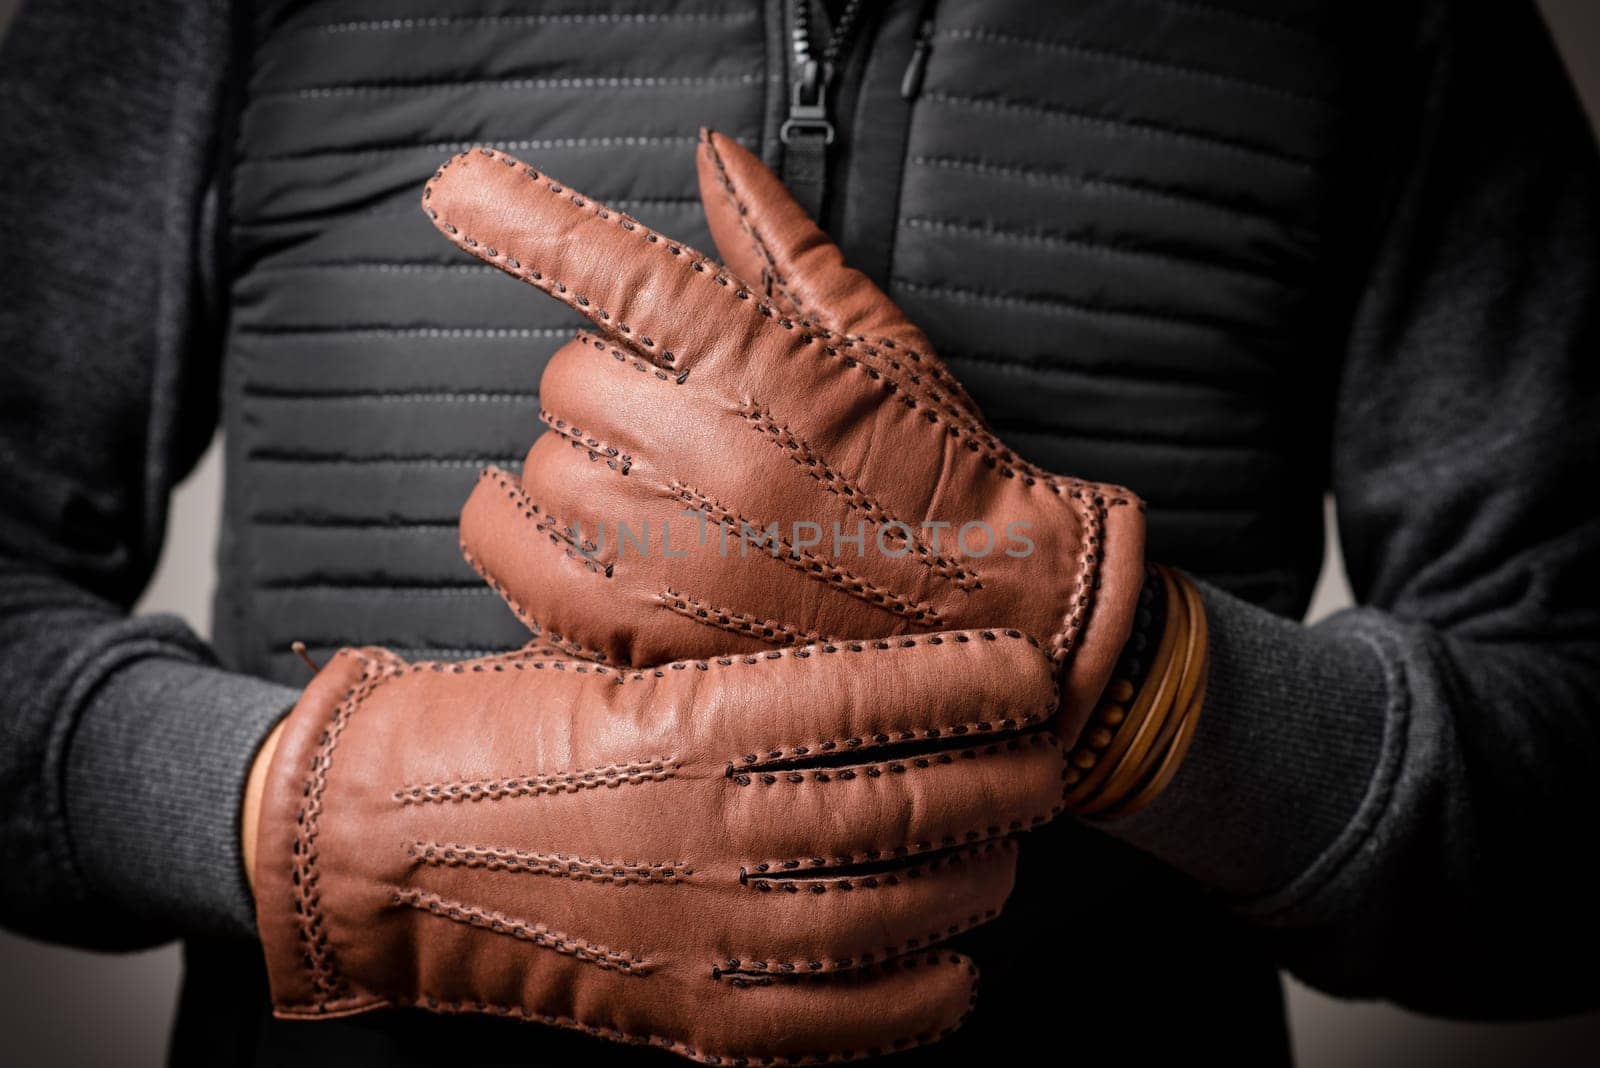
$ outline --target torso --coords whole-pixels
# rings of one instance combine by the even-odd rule
[[[825,225],[926,331],[1006,440],[1046,468],[1131,485],[1149,501],[1150,552],[1287,615],[1303,610],[1320,558],[1327,404],[1369,229],[1352,226],[1386,191],[1386,141],[1404,115],[1376,116],[1410,40],[1410,19],[1385,10],[1393,40],[1333,0],[1081,0],[1052,6],[1030,0],[894,0],[881,6],[842,69]],[[521,644],[526,633],[459,558],[453,521],[483,462],[516,465],[537,433],[539,372],[576,319],[443,243],[416,206],[423,181],[446,156],[474,142],[495,145],[699,248],[710,244],[694,193],[693,144],[699,125],[730,133],[777,164],[789,91],[783,3],[600,4],[520,5],[512,15],[485,0],[418,0],[382,5],[314,0],[262,7],[244,20],[245,81],[227,201],[233,257],[225,403],[228,491],[216,641],[230,665],[292,682],[304,677],[287,644],[386,643],[408,656],[459,656]],[[992,975],[978,1020],[941,1057],[1028,1031],[1072,1054],[1112,1040],[1077,1017],[1132,1027],[1134,1005],[1219,1036],[1218,1027],[1254,1028],[1268,1051],[1283,1049],[1274,971],[1218,912],[1148,862],[1092,832],[1065,825],[1038,838],[1009,917],[977,951]],[[919,31],[930,43],[912,99],[900,92]],[[1123,1035],[1146,1052],[1179,1035]]]

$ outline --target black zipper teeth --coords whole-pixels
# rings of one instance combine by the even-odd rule
[[[793,13],[793,24],[791,32],[791,46],[797,68],[810,59],[810,33],[809,0],[791,0]]]
[[[865,4],[863,0],[850,0],[840,12],[838,20],[823,47],[821,57],[821,76],[824,87],[830,82],[839,61],[851,42],[858,28],[859,18]],[[793,24],[791,36],[791,45],[797,68],[810,60],[812,55],[810,29],[809,0],[793,0]]]
[[[825,77],[829,76],[854,34],[864,0],[849,0],[841,12],[836,25],[824,49],[823,56],[824,70],[828,72]]]

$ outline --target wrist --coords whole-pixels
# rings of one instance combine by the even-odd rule
[[[1197,591],[1187,577],[1162,565],[1148,565],[1144,586],[1140,593],[1133,631],[1122,651],[1112,677],[1068,759],[1066,807],[1079,815],[1103,818],[1130,815],[1152,802],[1173,779],[1193,740],[1204,697],[1209,667],[1209,648],[1206,615]]]
[[[255,888],[255,863],[258,827],[263,796],[270,766],[287,722],[286,718],[279,721],[262,743],[254,755],[246,782],[240,810],[240,837],[243,862],[247,879],[253,892]]]

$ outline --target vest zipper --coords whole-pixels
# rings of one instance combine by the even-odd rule
[[[846,0],[818,57],[813,51],[810,0],[788,0],[786,6],[790,44],[789,67],[791,91],[788,115],[780,128],[779,138],[784,146],[782,175],[791,192],[812,217],[820,220],[827,191],[827,152],[837,135],[829,109],[829,93],[841,58],[854,41],[865,0]]]

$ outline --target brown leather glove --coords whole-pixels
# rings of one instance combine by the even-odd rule
[[[707,133],[699,155],[701,194],[726,268],[494,150],[474,149],[447,162],[426,188],[423,207],[455,244],[577,309],[597,327],[556,352],[541,381],[542,416],[552,429],[531,450],[522,477],[488,470],[462,515],[462,539],[469,557],[534,631],[578,654],[622,665],[763,649],[811,639],[866,638],[958,627],[1014,627],[1039,637],[1061,669],[1063,738],[1075,738],[1127,640],[1143,578],[1143,506],[1128,490],[1051,475],[1027,464],[996,438],[922,335],[869,279],[853,270],[760,161],[726,138]],[[624,539],[623,523],[635,537],[649,527],[648,550]],[[761,547],[744,535],[764,537],[774,523],[776,540]]]
[[[268,770],[255,853],[258,920],[278,1015],[321,1018],[394,1005],[501,1015],[574,1028],[619,1041],[659,1046],[699,1060],[845,1059],[932,1041],[958,1024],[974,996],[975,970],[963,956],[929,948],[996,915],[1013,885],[1015,832],[1045,821],[1060,805],[1064,762],[1058,739],[1042,725],[1056,707],[1050,661],[1021,633],[984,631],[829,645],[622,671],[536,650],[456,664],[406,663],[383,649],[343,650],[314,678],[290,716]]]

